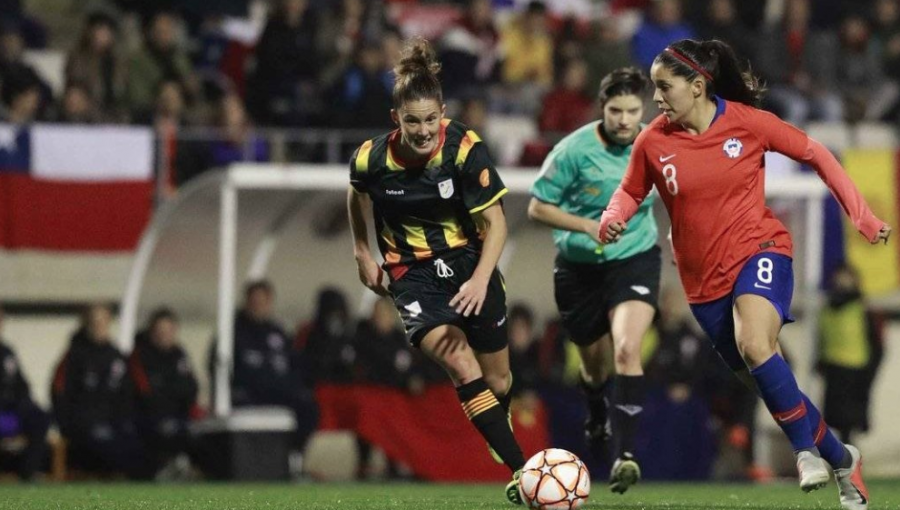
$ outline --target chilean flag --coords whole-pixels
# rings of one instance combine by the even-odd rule
[[[153,133],[149,128],[120,126],[73,126],[38,124],[23,126],[0,124],[0,249],[14,250],[19,249],[59,251],[92,251],[109,252],[133,250],[151,215],[153,196]]]

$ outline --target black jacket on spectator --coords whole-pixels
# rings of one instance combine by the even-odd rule
[[[300,331],[295,345],[298,352],[302,352],[308,363],[307,370],[314,383],[324,382],[331,383],[352,383],[355,379],[356,352],[352,327],[345,297],[335,289],[325,289],[319,293],[316,315],[313,321]]]
[[[292,26],[277,18],[269,20],[255,49],[256,62],[255,71],[248,79],[248,108],[256,120],[263,124],[296,125],[304,122],[317,105],[312,104],[311,89],[320,67],[316,44],[317,31],[314,12],[307,10],[297,26]],[[299,87],[303,82],[309,87]]]
[[[83,330],[79,330],[72,338],[70,348],[57,368],[52,391],[54,410],[57,421],[64,435],[75,435],[90,434],[95,427],[108,424],[121,425],[131,422],[133,407],[133,396],[131,384],[127,376],[127,363],[125,357],[112,344],[98,344],[91,341]]]
[[[0,342],[0,411],[15,411],[21,403],[25,401],[31,401],[29,387],[22,373],[15,353],[4,343]]]
[[[264,405],[284,406],[293,410],[297,423],[294,448],[302,450],[309,436],[315,429],[318,419],[318,411],[312,392],[305,383],[303,365],[298,361],[299,353],[291,349],[291,344],[282,327],[273,320],[256,321],[243,311],[239,311],[235,316],[234,339],[234,361],[231,388],[232,403],[234,407]],[[214,375],[216,346],[214,341],[210,354],[211,380],[216,380]]]
[[[292,363],[289,338],[281,326],[273,321],[255,321],[243,312],[238,312],[235,319],[234,338],[234,363],[232,385],[232,399],[235,406],[248,405],[284,405],[293,400],[294,388],[291,367]]]
[[[153,468],[138,440],[133,419],[133,389],[127,373],[127,360],[116,347],[109,343],[98,343],[91,340],[82,328],[74,334],[69,349],[56,369],[52,390],[54,412],[63,436],[69,441],[69,461],[73,466],[93,471],[125,473],[132,478],[147,478],[153,474]]]
[[[380,334],[370,320],[359,321],[356,331],[355,342],[358,357],[357,362],[360,378],[362,382],[405,389],[409,384],[410,377],[416,375],[416,368],[415,359],[402,329],[396,328],[385,334]]]
[[[2,419],[0,427],[0,438],[24,435],[28,443],[13,464],[20,477],[25,480],[31,479],[40,466],[46,454],[46,435],[50,423],[49,416],[32,402],[28,385],[15,354],[7,345],[0,341],[0,415]]]
[[[155,422],[171,418],[188,421],[191,409],[196,401],[198,390],[198,385],[189,360],[183,349],[177,345],[166,351],[158,348],[142,334],[136,343],[129,361],[129,366],[137,397],[137,415],[139,420]]]

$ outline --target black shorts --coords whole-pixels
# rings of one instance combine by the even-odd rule
[[[489,281],[485,300],[479,315],[463,316],[448,304],[458,292],[461,285],[470,279],[479,260],[480,254],[469,250],[461,249],[457,252],[440,258],[446,266],[439,277],[438,259],[431,259],[414,264],[400,279],[391,283],[389,288],[404,324],[408,340],[413,346],[418,347],[423,337],[434,328],[443,325],[454,325],[463,330],[471,347],[478,352],[489,353],[501,350],[507,346],[506,301],[505,286],[500,271],[495,269]]]
[[[554,271],[554,294],[563,324],[574,343],[585,346],[593,343],[611,330],[609,312],[618,304],[633,300],[646,302],[656,309],[658,300],[661,268],[661,251],[659,246],[625,259],[598,264],[569,262],[557,255]]]

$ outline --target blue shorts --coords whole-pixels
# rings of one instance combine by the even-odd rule
[[[762,252],[749,259],[740,272],[731,293],[713,301],[691,305],[691,309],[700,326],[710,339],[719,355],[732,371],[743,370],[747,368],[736,346],[733,306],[737,297],[744,294],[754,294],[764,297],[772,303],[781,317],[783,324],[793,322],[794,318],[789,314],[794,282],[791,258],[781,254]]]

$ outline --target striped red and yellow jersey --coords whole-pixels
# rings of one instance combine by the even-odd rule
[[[485,232],[481,212],[498,201],[508,192],[489,156],[487,149],[477,134],[459,122],[444,118],[441,125],[439,145],[425,165],[417,167],[408,166],[398,158],[393,147],[402,135],[396,130],[365,142],[355,151],[350,164],[350,182],[356,191],[367,194],[372,198],[379,249],[385,261],[384,266],[387,270],[445,256],[453,250],[466,249],[480,251]]]

